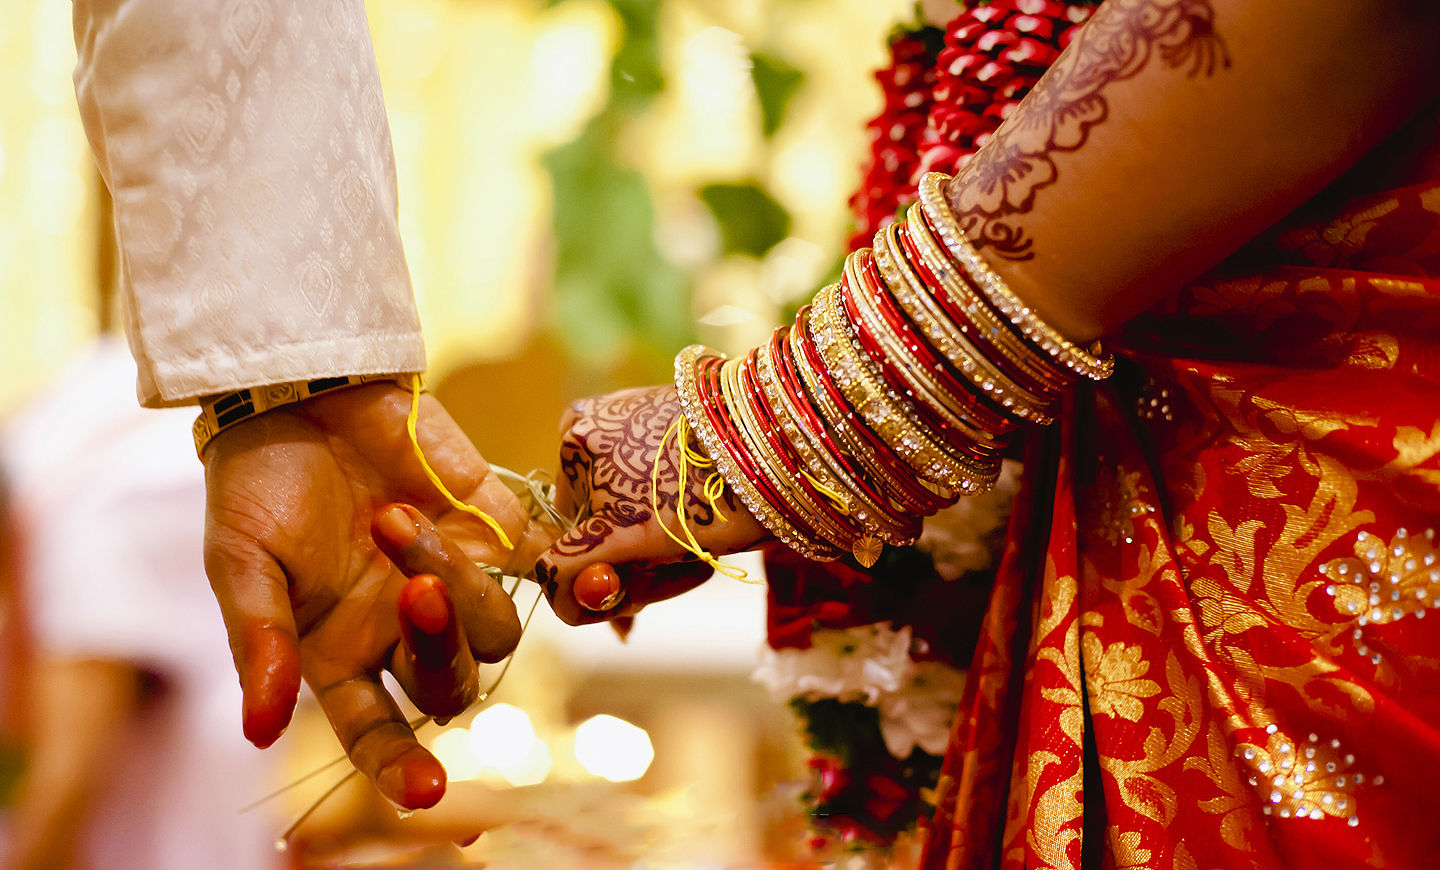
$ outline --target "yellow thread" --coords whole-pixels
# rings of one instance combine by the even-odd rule
[[[453,507],[476,517],[485,523],[495,532],[504,548],[512,551],[514,547],[503,529],[493,517],[473,506],[460,501],[445,486],[426,458],[419,444],[417,430],[421,390],[419,375],[412,375],[411,389],[412,397],[410,412],[407,421],[407,430],[414,453],[426,475]]]
[[[722,521],[728,520],[718,507],[717,500],[724,492],[725,481],[717,470],[707,478],[703,488],[704,494],[714,514]]]
[[[662,436],[652,468],[650,502],[657,522],[668,537],[720,574],[742,581],[748,579],[748,572],[742,568],[721,563],[699,544],[689,526],[684,507],[685,497],[688,491],[688,469],[692,455],[702,460],[702,466],[713,464],[708,457],[700,457],[689,445],[688,424],[684,416],[680,414]],[[685,539],[680,538],[666,526],[662,519],[658,500],[660,465],[665,454],[665,449],[672,436],[677,437],[681,448],[679,461],[676,512]],[[710,485],[707,480],[706,489],[708,497]]]
[[[802,469],[801,473],[817,491],[828,499],[842,515],[850,515],[849,506],[843,495],[826,486],[808,472]]]
[[[725,482],[718,470],[712,472],[707,478],[703,486],[703,493],[714,514],[722,521],[726,521],[727,517],[721,512],[717,501],[723,493]],[[686,434],[682,432],[681,436],[683,460],[695,466],[699,469],[711,468],[715,466],[713,459],[698,452],[689,442]],[[688,434],[688,420],[684,431]]]

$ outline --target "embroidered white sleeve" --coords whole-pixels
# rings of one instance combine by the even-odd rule
[[[333,375],[423,370],[424,348],[399,233],[393,151],[362,0],[75,0],[76,90],[86,131],[114,200],[122,259],[122,294],[143,404],[161,406],[248,386]]]

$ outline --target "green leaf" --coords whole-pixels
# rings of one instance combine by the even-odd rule
[[[725,254],[740,253],[759,258],[790,234],[791,218],[787,210],[774,199],[757,181],[736,183],[716,183],[703,186],[699,191],[700,198],[709,207],[721,229]]]
[[[769,139],[783,124],[789,103],[804,82],[805,75],[800,69],[772,55],[756,52],[751,55],[751,72],[762,112],[762,133]]]
[[[621,39],[611,66],[611,101],[576,139],[545,154],[543,161],[553,182],[555,261],[553,292],[555,325],[567,349],[591,370],[629,362],[642,364],[641,378],[668,378],[668,357],[693,339],[689,286],[686,276],[662,257],[654,242],[655,215],[649,189],[643,176],[632,167],[618,145],[624,129],[664,89],[657,22],[663,0],[607,0],[621,20]]]

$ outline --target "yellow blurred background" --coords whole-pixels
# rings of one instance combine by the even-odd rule
[[[881,105],[871,73],[886,61],[885,36],[892,26],[915,15],[910,0],[369,0],[367,7],[396,151],[402,231],[428,345],[431,385],[489,459],[522,470],[553,465],[559,411],[575,396],[668,379],[669,360],[682,345],[696,339],[735,352],[758,342],[837,265],[850,219],[845,201],[856,185],[867,142],[863,124]],[[712,866],[783,860],[802,835],[788,783],[804,778],[792,718],[746,678],[764,638],[764,588],[718,578],[685,598],[645,611],[625,645],[606,627],[563,629],[542,604],[495,703],[427,736],[457,782],[440,809],[402,822],[363,788],[341,793],[312,822],[305,840],[332,865],[374,859],[412,831],[482,818],[528,821],[491,832],[466,852],[478,861],[524,855],[552,866]],[[70,84],[74,55],[69,0],[11,0],[0,9],[0,371],[0,419],[86,347],[99,328],[99,193]],[[308,706],[281,745],[289,773],[303,773],[337,752],[324,718]],[[318,779],[280,799],[296,811],[330,783]],[[612,750],[597,768],[585,760],[586,728]],[[516,595],[523,612],[536,592],[529,583]]]

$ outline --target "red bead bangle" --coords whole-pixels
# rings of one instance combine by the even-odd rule
[[[767,361],[774,383],[776,398],[794,419],[797,437],[805,439],[812,447],[817,461],[823,464],[825,470],[838,481],[851,498],[850,514],[868,529],[889,541],[904,538],[900,533],[903,523],[882,507],[886,502],[882,495],[872,490],[859,468],[849,461],[848,454],[837,447],[794,369],[789,338],[792,327],[786,326],[773,332],[768,348]]]
[[[948,361],[937,355],[928,340],[917,332],[912,322],[899,308],[889,289],[877,271],[872,254],[867,254],[857,261],[857,272],[876,303],[877,309],[887,324],[907,347],[913,348],[922,365],[928,366],[928,371],[935,372],[951,396],[962,400],[964,412],[960,419],[983,431],[990,432],[997,439],[1005,437],[1016,428],[1014,420],[1004,414],[1003,409],[988,396],[975,389],[968,379],[961,376]]]
[[[805,354],[804,361],[816,375],[816,387],[822,391],[820,397],[822,405],[828,403],[837,416],[844,414],[843,421],[859,440],[859,456],[862,463],[868,458],[873,459],[872,480],[879,484],[890,484],[888,488],[898,499],[905,512],[924,514],[932,513],[954,499],[942,496],[921,485],[919,474],[882,438],[871,430],[861,414],[856,414],[831,378],[818,374],[828,371],[814,343],[807,317],[797,319],[797,326],[803,330],[800,348]],[[804,313],[808,315],[810,311],[808,305]]]

